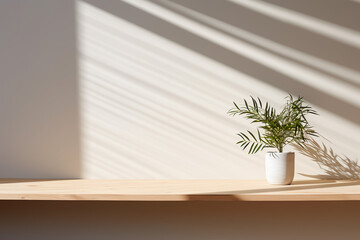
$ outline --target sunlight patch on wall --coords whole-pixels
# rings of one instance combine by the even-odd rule
[[[238,130],[255,129],[245,120],[227,116],[226,111],[232,107],[232,101],[238,101],[250,95],[258,96],[279,108],[286,93],[257,79],[242,73],[153,33],[121,18],[84,2],[78,2],[78,28],[82,132],[83,178],[197,178],[264,179],[263,164],[264,153],[249,155],[235,144]],[[152,5],[141,4],[141,8],[196,34],[205,33],[207,39],[241,54],[267,64],[274,60],[273,56],[252,46],[231,39],[225,34],[208,29],[185,18],[172,19],[172,11],[158,13]],[[322,119],[313,119],[319,132],[325,132],[332,137],[342,137],[341,129],[352,131],[352,125],[320,108]],[[314,166],[310,161],[303,161],[299,155],[297,169],[303,172],[316,173]],[[339,141],[340,150],[351,148],[360,142],[351,138],[344,143]],[[294,65],[294,69],[310,74],[305,67]],[[329,125],[345,125],[349,128],[333,128],[329,129]],[[329,91],[337,87],[326,81]],[[279,58],[278,64],[292,65]],[[128,1],[134,5],[142,1]]]
[[[351,105],[360,106],[360,96],[358,93],[358,89],[354,89],[351,85],[339,82],[337,79],[313,70],[310,68],[285,59],[262,49],[230,36],[226,35],[219,31],[185,17],[158,5],[154,3],[142,0],[135,1],[127,0],[122,0],[129,4],[137,7],[186,30],[207,40],[215,43],[232,51],[241,55],[288,76],[302,83],[315,88],[321,91],[332,94],[334,96],[345,101]]]
[[[238,170],[246,165],[247,170],[261,167],[262,155],[252,156],[250,162],[246,153],[241,151],[234,143],[237,139],[235,135],[243,121],[226,116],[227,110],[231,107],[232,101],[256,93],[251,89],[262,89],[255,94],[267,100],[273,96],[285,94],[255,79],[240,73],[123,20],[85,3],[78,3],[80,62],[80,68],[83,133],[83,177],[90,178],[252,178],[262,176],[262,170],[258,175],[242,173]]]
[[[358,85],[360,84],[360,72],[351,69],[311,55],[301,51],[288,47],[284,45],[250,32],[214,18],[171,1],[160,0],[161,3],[177,10],[184,14],[204,23],[212,26],[231,35],[233,35],[269,50],[277,53],[289,58],[299,61],[304,64],[317,68],[323,71],[328,72],[337,76],[341,78],[344,78]]]

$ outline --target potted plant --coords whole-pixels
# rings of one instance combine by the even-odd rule
[[[256,99],[252,97],[250,102],[244,99],[243,105],[239,105],[234,102],[234,107],[227,112],[232,116],[241,115],[255,123],[260,124],[255,134],[250,131],[237,133],[241,140],[237,142],[244,150],[249,149],[248,153],[253,154],[265,148],[273,148],[279,151],[266,153],[265,161],[266,177],[269,184],[291,184],[294,177],[294,152],[284,152],[284,147],[289,144],[294,143],[302,147],[311,135],[317,138],[318,134],[308,122],[306,118],[307,114],[313,114],[318,115],[316,111],[304,103],[303,97],[294,98],[290,94],[285,98],[286,102],[279,113],[271,106],[266,102],[264,105],[259,98]]]

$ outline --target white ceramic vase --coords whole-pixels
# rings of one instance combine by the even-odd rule
[[[287,152],[283,153],[273,152],[267,152],[266,154],[265,161],[266,177],[269,184],[286,185],[291,184],[293,180],[294,176],[294,171],[295,165],[294,160],[295,156],[294,152]]]

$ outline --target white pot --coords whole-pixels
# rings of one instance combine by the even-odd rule
[[[287,152],[283,153],[273,152],[267,152],[266,154],[265,161],[266,177],[269,184],[278,184],[282,185],[291,184],[293,180],[294,176],[294,167],[295,169],[294,159],[295,155],[294,152]]]

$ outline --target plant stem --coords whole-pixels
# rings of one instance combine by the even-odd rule
[[[283,151],[283,145],[279,145],[279,149],[278,149],[281,154]]]

